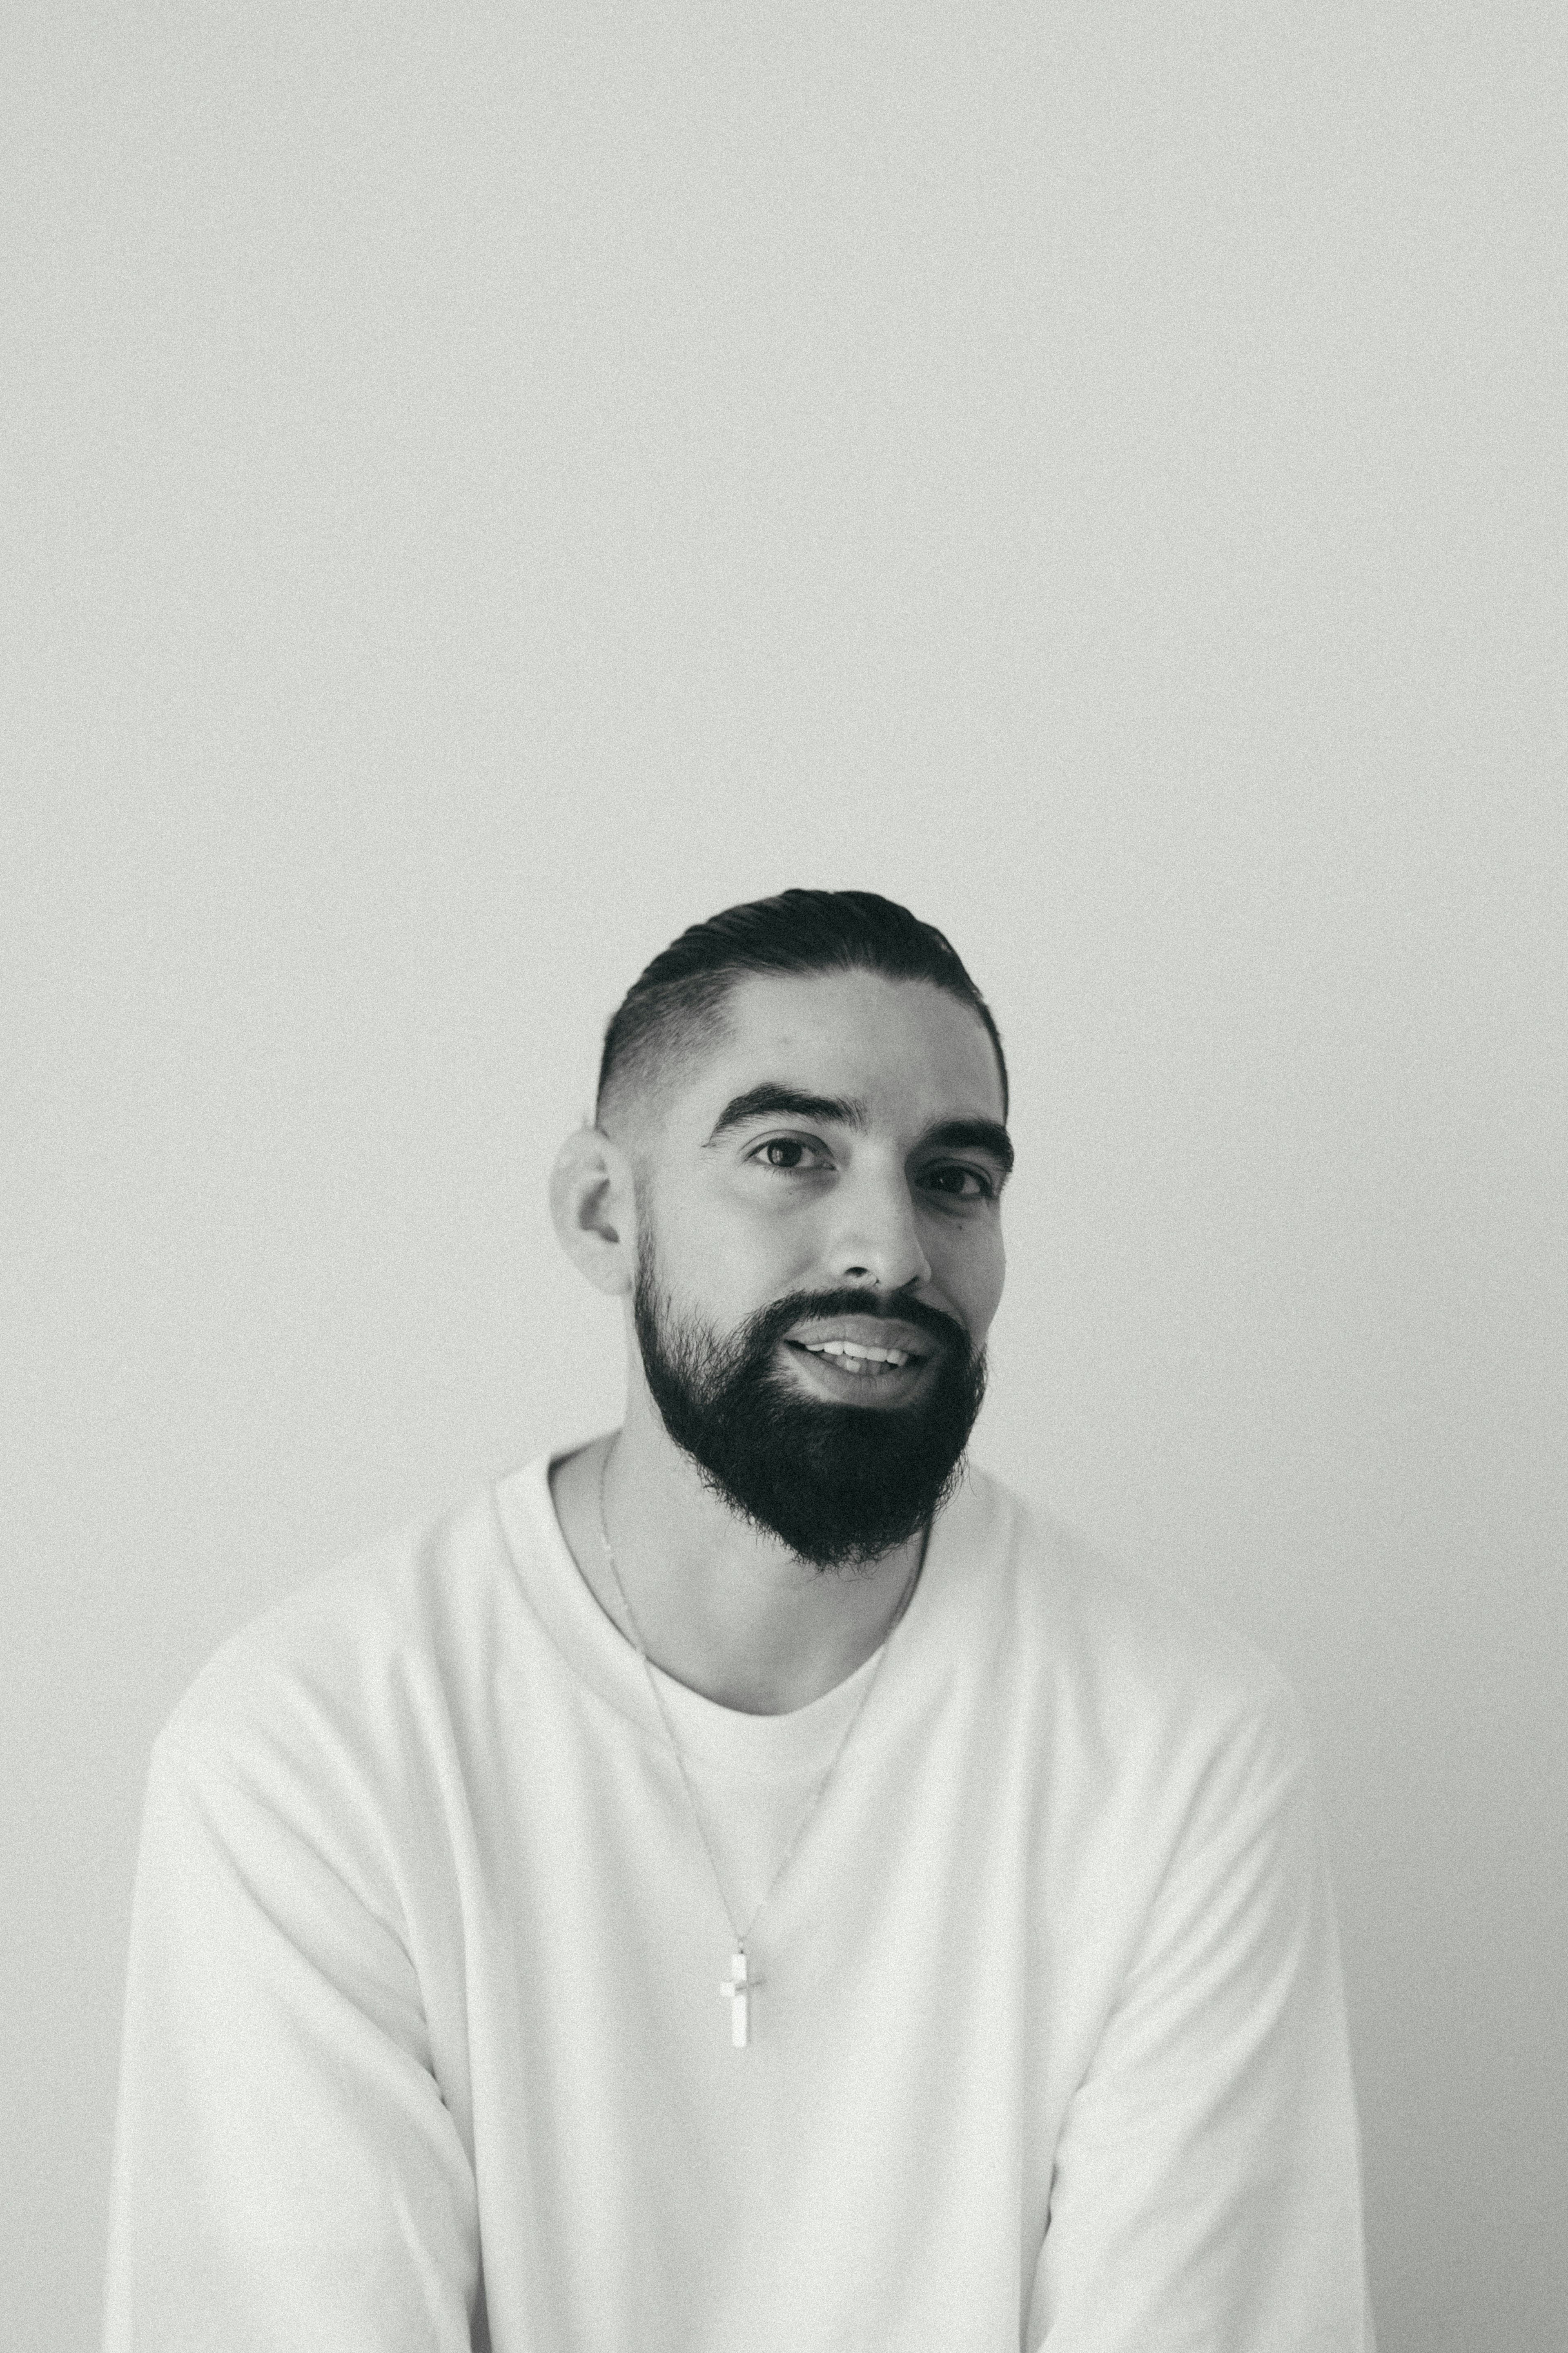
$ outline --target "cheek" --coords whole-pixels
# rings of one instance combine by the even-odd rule
[[[727,1328],[796,1285],[793,1278],[814,1264],[804,1226],[790,1226],[760,1206],[721,1198],[662,1207],[656,1231],[658,1272],[674,1296],[697,1306],[717,1327]]]
[[[994,1228],[967,1236],[963,1249],[954,1251],[945,1271],[975,1341],[983,1337],[994,1316],[1002,1296],[1005,1268],[1005,1254],[999,1229]]]

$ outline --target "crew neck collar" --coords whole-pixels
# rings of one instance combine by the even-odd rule
[[[955,1520],[964,1516],[966,1494],[963,1487],[934,1521],[914,1590],[891,1634],[850,1675],[805,1705],[776,1715],[755,1715],[722,1705],[652,1668],[688,1754],[723,1759],[740,1770],[788,1771],[833,1748],[888,1651],[877,1696],[879,1712],[900,1680],[900,1664],[924,1648],[924,1629],[935,1613],[953,1540]],[[551,1469],[573,1449],[539,1457],[495,1483],[497,1514],[523,1592],[570,1668],[619,1714],[662,1744],[665,1737],[638,1653],[595,1598],[564,1540],[550,1486]]]

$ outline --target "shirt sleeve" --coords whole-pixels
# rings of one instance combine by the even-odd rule
[[[1026,2343],[1033,2353],[1373,2353],[1364,2280],[1359,2150],[1335,1928],[1299,1712],[1284,1693],[1213,1766],[1089,2067],[1069,2105],[1057,2149],[1047,2233],[1037,2271]]]
[[[434,2075],[415,1969],[388,1903],[340,1825],[184,1751],[165,1736],[153,1752],[134,1896],[107,2278],[105,2353],[469,2353],[479,2297],[477,2207],[472,2165]]]

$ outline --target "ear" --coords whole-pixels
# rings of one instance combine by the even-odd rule
[[[637,1260],[637,1221],[635,1176],[627,1154],[596,1128],[585,1126],[566,1138],[556,1159],[550,1183],[550,1202],[555,1230],[566,1254],[595,1287],[609,1296],[625,1296],[635,1288]]]

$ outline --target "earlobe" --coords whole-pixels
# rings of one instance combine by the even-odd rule
[[[569,1136],[558,1155],[550,1181],[550,1204],[557,1235],[568,1257],[595,1287],[609,1295],[621,1295],[632,1289],[635,1273],[635,1189],[625,1153],[598,1129],[585,1126]]]

